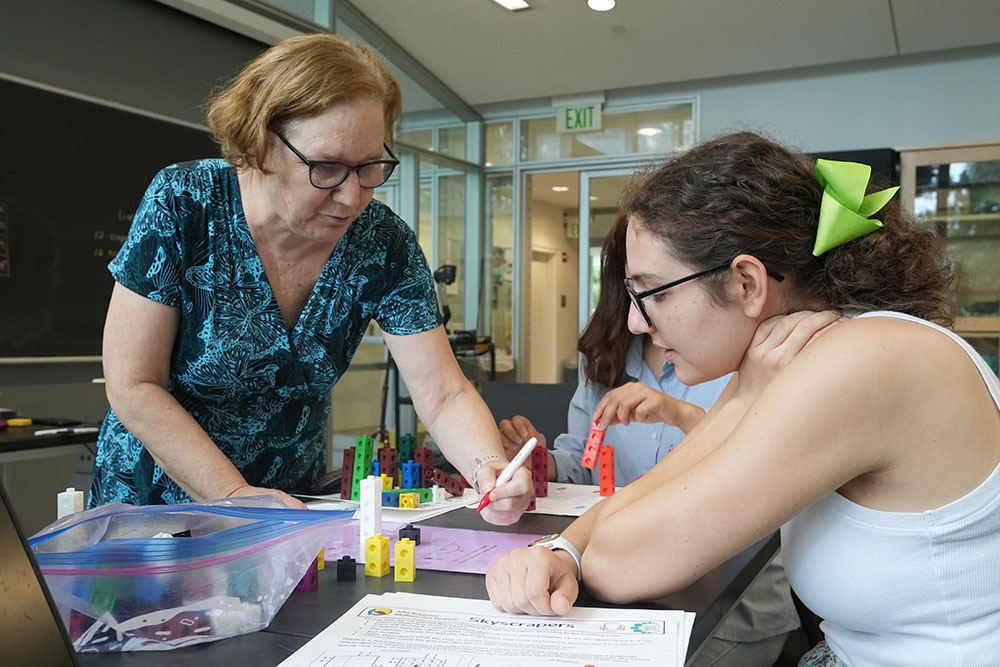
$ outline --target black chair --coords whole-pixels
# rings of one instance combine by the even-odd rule
[[[482,396],[497,422],[520,414],[529,419],[538,431],[546,437],[547,447],[552,448],[555,438],[566,431],[568,408],[577,384],[541,384],[498,382],[487,381],[482,384]]]
[[[793,602],[800,618],[801,628],[806,637],[810,647],[814,646],[824,639],[824,634],[820,628],[821,619],[805,605],[792,589],[791,594]]]

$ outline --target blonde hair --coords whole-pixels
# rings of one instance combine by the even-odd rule
[[[208,105],[207,121],[224,158],[237,168],[251,167],[264,171],[264,159],[272,142],[269,132],[283,132],[291,121],[316,115],[341,102],[371,99],[382,102],[386,142],[392,145],[393,127],[401,112],[402,103],[399,85],[373,51],[339,36],[325,33],[290,37],[272,46],[245,67],[232,82],[213,96]]]

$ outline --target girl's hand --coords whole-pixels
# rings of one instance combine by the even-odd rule
[[[739,368],[737,397],[753,401],[781,368],[785,366],[813,340],[841,319],[840,314],[834,311],[799,311],[790,314],[772,317],[761,322]]]
[[[564,551],[552,551],[543,547],[516,549],[494,562],[486,572],[486,586],[492,603],[499,611],[545,616],[567,614],[579,593],[577,566],[570,555]]]
[[[546,437],[539,432],[525,416],[518,415],[508,420],[502,420],[499,424],[499,430],[501,442],[508,460],[512,460],[531,437],[537,438],[537,447],[546,448]],[[526,465],[530,466],[530,458]]]
[[[605,427],[621,424],[628,425],[633,421],[645,423],[655,423],[660,422],[679,427],[687,433],[705,415],[704,410],[698,406],[679,400],[639,382],[631,382],[607,392],[594,410],[593,418]]]

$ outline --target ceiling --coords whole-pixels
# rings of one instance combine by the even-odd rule
[[[884,58],[1000,43],[1000,0],[618,0],[616,9],[601,13],[588,9],[585,0],[530,0],[533,9],[510,13],[489,0],[356,0],[353,5],[467,103],[475,105],[680,82]]]

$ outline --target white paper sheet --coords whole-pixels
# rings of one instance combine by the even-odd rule
[[[533,513],[554,515],[575,516],[580,516],[603,499],[601,495],[599,486],[552,482],[548,482],[548,497],[536,498],[536,508]]]
[[[548,486],[548,497],[536,499],[536,509],[531,513],[568,516],[580,516],[603,499],[598,486],[550,482]],[[382,517],[384,521],[398,523],[414,523],[463,507],[475,508],[478,504],[478,495],[470,488],[465,488],[463,497],[449,497],[443,502],[422,504],[416,508],[399,508],[383,506]],[[307,506],[314,509],[331,510],[355,510],[360,506],[358,501],[342,500],[338,494],[323,496],[300,496],[314,499],[307,502]]]
[[[498,613],[489,601],[399,593],[366,596],[346,613],[278,666],[285,667],[508,667],[643,665],[670,667],[683,665],[694,617],[694,613],[662,610],[575,608],[566,617],[539,617]]]
[[[400,508],[382,505],[382,521],[397,523],[415,523],[457,509],[468,506],[472,502],[477,501],[478,496],[472,489],[466,488],[464,497],[448,497],[443,501],[435,503],[424,503],[415,508]],[[307,506],[312,509],[331,510],[357,510],[360,504],[358,501],[344,500],[337,494],[326,496],[299,496],[313,499],[306,502]]]

